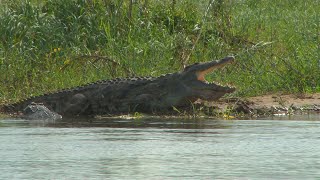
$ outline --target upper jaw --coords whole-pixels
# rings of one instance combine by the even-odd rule
[[[219,91],[229,93],[231,93],[235,91],[235,88],[233,87],[224,87],[217,83],[208,83],[210,82],[206,81],[205,76],[213,71],[218,68],[221,68],[229,64],[234,62],[234,57],[231,56],[217,61],[213,61],[206,63],[201,64],[204,66],[201,70],[200,70],[196,72],[197,80],[201,82],[203,88],[205,89],[209,89],[215,91]]]
[[[197,67],[198,71],[213,71],[215,69],[220,68],[226,66],[226,65],[234,62],[235,60],[236,59],[232,56],[229,56],[219,60],[215,60],[208,62],[198,64]]]
[[[216,69],[221,68],[229,64],[234,62],[234,57],[230,56],[228,57],[227,57],[217,61],[210,61],[212,62],[203,63],[198,65],[198,70],[196,71],[196,75],[198,80],[204,82],[206,82],[205,78],[205,74],[206,75],[210,73]]]

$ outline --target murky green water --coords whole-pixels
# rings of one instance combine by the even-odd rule
[[[34,122],[19,120],[0,120],[0,179],[300,179],[304,178],[311,179],[320,179],[320,114],[312,116],[298,116],[294,119],[288,120],[167,120],[160,119],[138,120],[103,120],[103,122],[58,122],[54,123]]]

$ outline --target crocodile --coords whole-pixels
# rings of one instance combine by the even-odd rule
[[[210,101],[216,100],[228,93],[235,92],[235,87],[222,86],[217,83],[210,83],[205,80],[205,75],[218,68],[224,67],[226,65],[234,62],[234,57],[229,56],[222,59],[200,63],[196,63],[185,67],[182,71],[163,75],[158,77],[141,77],[119,78],[108,80],[102,80],[76,87],[62,90],[29,98],[15,103],[2,106],[1,111],[5,113],[12,113],[21,112],[29,115],[30,119],[35,118],[34,113],[45,111],[41,114],[49,114],[53,113],[56,118],[61,116],[66,117],[108,115],[135,112],[147,113],[162,112],[170,110],[174,108],[187,106],[199,99]]]

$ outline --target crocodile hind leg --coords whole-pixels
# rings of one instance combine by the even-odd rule
[[[65,103],[63,114],[63,115],[68,116],[81,115],[85,112],[86,112],[89,106],[88,99],[84,94],[79,93],[74,95],[73,95],[71,99],[70,99],[66,102]]]

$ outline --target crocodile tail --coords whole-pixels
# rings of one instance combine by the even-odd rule
[[[19,101],[21,102],[17,102],[8,104],[4,104],[0,105],[0,113],[16,113],[23,110],[23,105],[26,103],[23,101]]]
[[[0,105],[0,112],[5,113],[11,113],[15,112],[16,107],[15,104],[10,104],[6,105]]]

